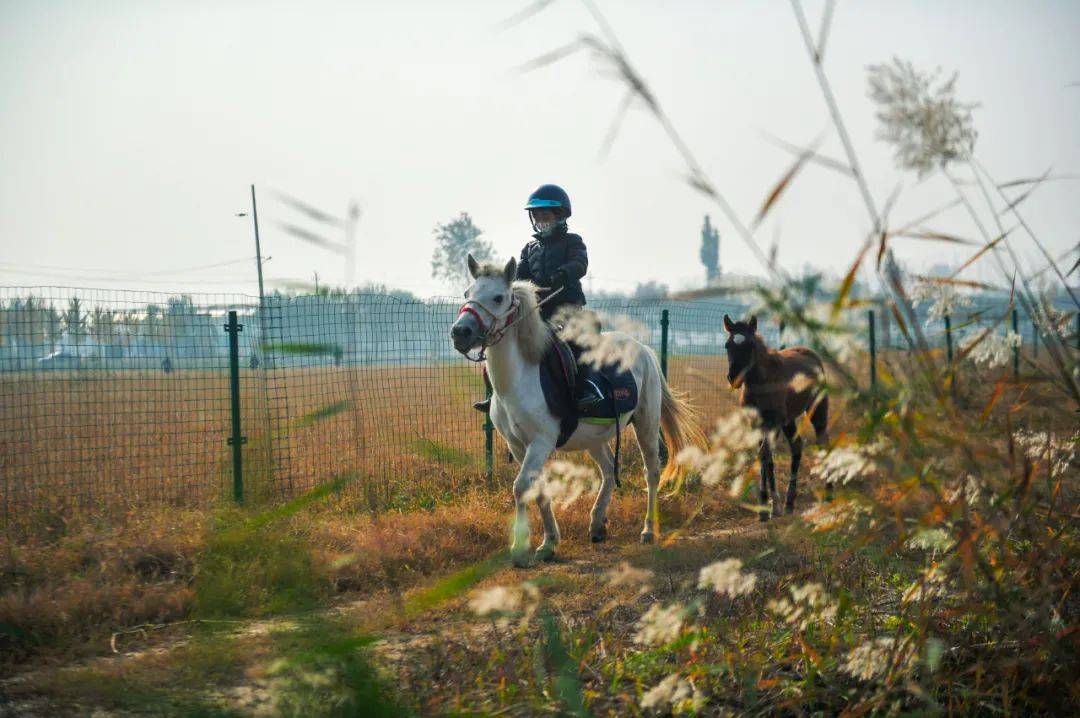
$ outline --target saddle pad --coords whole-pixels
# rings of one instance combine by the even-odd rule
[[[560,421],[560,433],[557,443],[557,447],[563,446],[577,428],[578,420],[572,389],[576,383],[577,367],[573,354],[567,344],[552,332],[551,342],[539,366],[541,385],[548,408]]]
[[[560,421],[560,434],[557,441],[557,447],[562,447],[576,429],[580,420],[595,424],[614,423],[615,417],[626,417],[632,414],[638,402],[638,388],[631,371],[621,371],[614,365],[597,368],[587,364],[577,364],[569,346],[555,335],[539,367],[542,388],[548,408]],[[585,396],[594,397],[598,395],[602,398],[582,410],[578,398]]]
[[[620,371],[617,365],[607,365],[599,368],[586,364],[580,364],[578,368],[578,377],[576,390],[577,398],[595,393],[603,397],[602,401],[590,404],[586,410],[576,400],[574,405],[579,416],[594,419],[610,419],[630,413],[636,408],[638,397],[638,388],[632,373],[628,370]]]

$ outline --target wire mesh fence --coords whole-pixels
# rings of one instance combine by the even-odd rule
[[[241,295],[170,295],[158,293],[34,287],[0,287],[0,511],[4,525],[34,521],[41,512],[114,511],[149,505],[202,507],[232,496],[231,397],[226,314],[236,310],[242,329],[238,334],[238,372],[244,496],[254,500],[294,496],[337,477],[372,510],[408,509],[431,505],[474,487],[501,485],[512,469],[503,450],[486,451],[485,418],[470,406],[485,395],[480,369],[455,353],[447,333],[457,314],[457,299],[408,300],[385,294],[322,295],[258,299]],[[709,425],[736,404],[727,386],[723,314],[745,317],[750,307],[741,301],[601,300],[589,305],[603,316],[632,319],[639,338],[665,357],[670,385],[688,395]],[[800,342],[799,335],[764,319],[759,330],[771,347]],[[897,329],[879,312],[876,343],[885,350],[902,346]],[[958,335],[985,326],[993,312],[980,310],[959,321]],[[1034,341],[1029,320],[1018,324],[1027,346]]]

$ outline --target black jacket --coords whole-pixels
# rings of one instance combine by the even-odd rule
[[[542,307],[541,312],[545,319],[550,318],[559,307],[568,304],[581,306],[586,303],[580,280],[586,273],[588,265],[587,249],[579,235],[567,232],[565,228],[560,232],[543,239],[538,234],[523,248],[518,265],[517,279],[529,280],[547,291],[539,291],[539,300],[543,300],[553,291],[562,286],[563,290],[554,298]]]

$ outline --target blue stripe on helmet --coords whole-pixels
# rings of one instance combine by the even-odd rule
[[[562,207],[562,203],[558,200],[538,199],[531,199],[525,207],[525,209],[545,208],[554,207]]]

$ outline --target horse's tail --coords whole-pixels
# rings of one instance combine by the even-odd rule
[[[675,459],[683,449],[693,445],[705,447],[706,441],[705,436],[699,425],[699,417],[684,395],[674,393],[662,375],[660,379],[662,396],[660,425],[668,456],[666,465],[661,475],[661,486],[671,481],[680,483],[685,473],[685,468]]]

